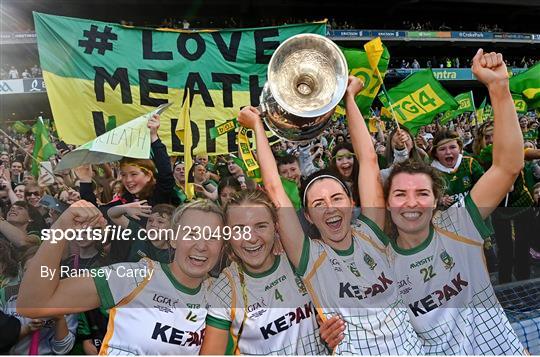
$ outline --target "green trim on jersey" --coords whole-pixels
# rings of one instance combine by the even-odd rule
[[[486,221],[482,218],[477,206],[470,195],[465,196],[465,206],[474,223],[475,227],[482,237],[485,239],[489,237],[493,234],[493,230],[489,226]]]
[[[427,237],[422,243],[415,247],[411,248],[403,248],[399,247],[396,240],[391,240],[391,243],[393,248],[398,254],[407,255],[412,255],[422,251],[423,250],[428,247],[431,242],[433,238],[434,232],[433,226],[430,223],[429,229],[429,233]]]
[[[273,273],[275,272],[279,265],[280,261],[280,256],[278,255],[279,256],[275,256],[274,262],[270,269],[264,272],[259,273],[255,273],[249,272],[243,265],[243,269],[245,273],[249,276],[253,278],[262,278],[268,276]]]
[[[366,216],[360,214],[359,219],[361,221],[369,226],[370,228],[376,235],[382,243],[386,246],[390,243],[390,239],[388,237],[381,229],[376,223]]]
[[[311,239],[304,235],[304,239],[302,248],[302,252],[299,264],[297,265],[299,266],[292,270],[298,275],[302,277],[305,275],[308,266],[310,253],[310,240]]]
[[[176,289],[186,294],[191,295],[195,295],[200,291],[202,284],[202,282],[198,287],[194,288],[191,288],[187,287],[179,282],[175,277],[170,269],[169,265],[164,263],[160,263],[161,266],[167,277]]]
[[[227,320],[221,319],[207,314],[206,319],[206,324],[215,328],[222,330],[229,330],[231,326],[232,322]]]
[[[105,276],[100,276],[100,274],[95,274],[97,275],[93,278],[100,300],[102,309],[110,309],[116,305],[111,291],[107,280]]]
[[[340,250],[332,248],[336,254],[337,254],[340,256],[349,256],[353,254],[354,252],[354,238],[351,237],[351,243],[350,247],[344,250]]]

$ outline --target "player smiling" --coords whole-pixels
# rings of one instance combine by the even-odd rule
[[[355,95],[363,88],[358,78],[350,77],[345,97],[349,126],[354,149],[357,154],[360,167],[359,188],[363,212],[362,220],[351,224],[353,202],[346,184],[335,177],[323,172],[316,173],[307,179],[303,191],[303,202],[307,211],[306,218],[318,227],[322,240],[313,240],[305,237],[291,203],[283,189],[279,177],[258,111],[250,107],[242,109],[238,118],[242,125],[255,130],[259,159],[265,188],[277,207],[280,237],[288,257],[303,281],[322,318],[326,319],[339,313],[346,321],[344,338],[334,350],[335,354],[422,354],[421,345],[410,323],[405,307],[401,306],[397,290],[397,283],[386,257],[385,251],[388,240],[379,227],[384,225],[384,210],[372,208],[385,205],[381,185],[373,187],[363,183],[379,179],[377,157],[368,131],[354,100]]]
[[[225,209],[226,223],[232,227],[251,227],[251,239],[233,240],[228,241],[233,263],[224,270],[213,286],[208,298],[209,306],[205,339],[201,350],[203,354],[225,354],[230,330],[233,340],[233,349],[235,353],[248,354],[311,355],[326,354],[326,349],[320,339],[314,307],[303,283],[294,273],[285,255],[274,255],[273,250],[276,239],[276,228],[277,214],[276,209],[268,197],[261,191],[242,191],[232,196]]]
[[[100,274],[94,279],[87,277],[78,277],[59,280],[57,275],[52,279],[39,278],[42,265],[51,269],[58,268],[67,240],[62,240],[54,244],[49,241],[42,242],[38,252],[29,264],[21,285],[20,296],[17,307],[19,313],[29,317],[36,317],[81,312],[101,307],[109,310],[109,323],[100,354],[160,354],[191,355],[198,354],[204,334],[206,314],[205,298],[209,285],[204,279],[217,262],[222,248],[222,241],[215,239],[192,239],[185,237],[175,241],[176,254],[173,263],[166,264],[144,259],[137,263],[120,263],[102,268],[111,274]],[[209,227],[214,231],[223,225],[222,211],[210,201],[196,201],[177,210],[172,219],[172,226]],[[53,227],[59,229],[101,226],[105,224],[104,218],[96,207],[85,201],[78,201],[62,214]],[[154,273],[138,278],[126,278],[114,273],[123,269],[150,269]],[[108,281],[102,276],[110,276]]]

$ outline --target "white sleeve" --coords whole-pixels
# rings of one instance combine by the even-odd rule
[[[108,309],[118,304],[124,298],[130,294],[141,284],[146,280],[150,278],[150,274],[143,278],[142,274],[134,274],[136,277],[127,277],[125,273],[131,269],[136,269],[133,271],[142,271],[142,269],[154,269],[154,263],[149,259],[142,259],[138,262],[134,263],[119,263],[96,269],[97,271],[94,280],[100,299],[101,305],[104,309]]]
[[[437,228],[456,234],[461,237],[463,237],[483,244],[484,240],[485,239],[493,234],[493,232],[488,219],[483,220],[477,207],[470,195],[466,195],[465,197],[455,203],[446,210],[439,212],[434,216],[433,223]]]

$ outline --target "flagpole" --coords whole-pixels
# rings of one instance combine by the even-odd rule
[[[476,107],[474,99],[474,93],[471,89],[470,94],[471,92],[472,102],[474,109],[473,113],[475,114],[475,125],[477,128],[478,122],[476,116]]]
[[[19,144],[11,138],[9,134],[7,134],[4,130],[0,129],[0,133],[7,137],[7,138],[27,155],[30,157],[39,165],[40,163],[39,159],[38,159],[28,152]],[[48,172],[53,178],[56,181],[62,186],[66,187],[64,188],[69,188],[68,186],[58,180],[55,174],[46,167],[45,166],[41,166],[44,170]]]
[[[379,80],[380,80],[383,91],[388,101],[390,106],[390,110],[398,131],[400,130],[400,127],[394,111],[392,101],[387,91],[381,74],[377,67],[375,67],[375,71],[377,75]]]

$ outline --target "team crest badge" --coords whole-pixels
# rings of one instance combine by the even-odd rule
[[[295,281],[297,285],[299,291],[303,296],[307,294],[307,290],[303,282],[300,277],[296,276],[295,277]]]
[[[445,266],[445,267],[447,270],[451,270],[454,266],[455,264],[452,257],[444,250],[440,255],[440,257]]]
[[[365,253],[364,258],[364,262],[368,265],[371,270],[374,270],[377,264],[374,260],[369,254]]]
[[[361,277],[361,275],[357,268],[356,267],[354,263],[354,262],[352,263],[348,266],[350,271],[357,277]]]
[[[471,179],[467,176],[466,176],[462,178],[464,187],[468,187],[471,186]]]

